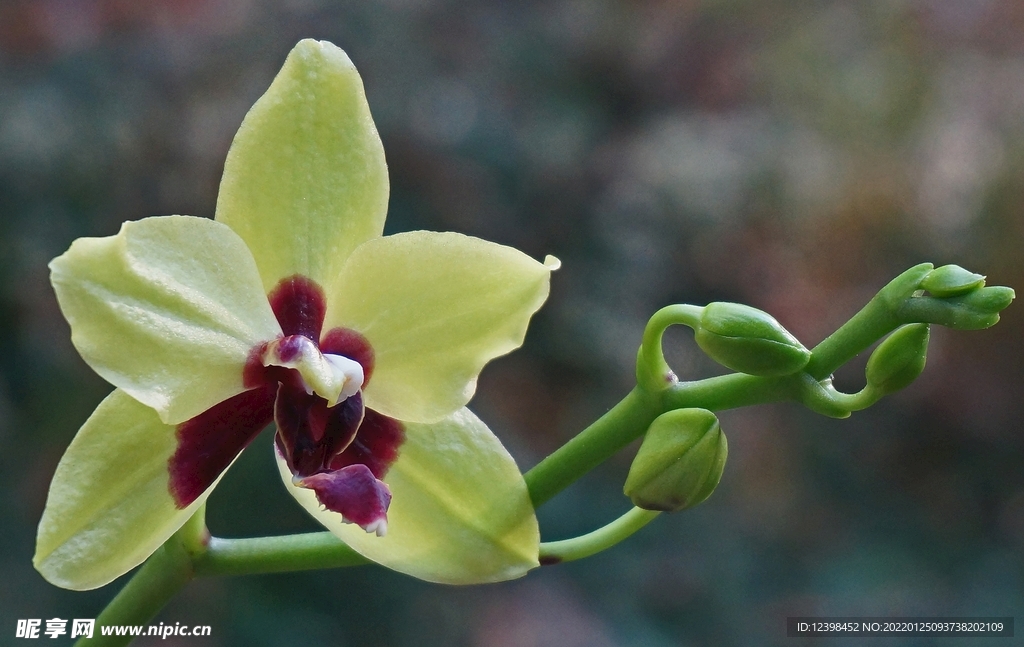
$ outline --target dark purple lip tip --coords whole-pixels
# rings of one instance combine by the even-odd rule
[[[298,485],[314,491],[320,504],[328,510],[342,515],[345,521],[359,525],[368,531],[376,531],[381,535],[386,529],[386,515],[391,499],[391,493],[387,486],[376,478],[365,465],[357,464],[338,470],[305,477],[299,481]],[[384,523],[383,529],[378,525]]]

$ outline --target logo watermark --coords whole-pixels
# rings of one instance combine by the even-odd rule
[[[55,617],[50,619],[18,619],[15,631],[15,638],[28,639],[37,639],[44,638],[55,639],[62,636],[66,636],[72,639],[81,638],[92,638],[96,635],[105,636],[129,636],[133,637],[152,636],[164,639],[172,636],[181,637],[199,637],[210,636],[212,631],[210,625],[184,625],[180,623],[151,625],[101,625],[97,627],[95,619],[64,619]]]

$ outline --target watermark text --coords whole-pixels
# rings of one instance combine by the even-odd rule
[[[211,635],[211,627],[207,625],[185,625],[181,623],[149,625],[96,625],[96,619],[65,619],[56,617],[48,619],[18,619],[15,631],[15,638],[28,639],[54,639],[65,636],[72,639],[81,638],[92,638],[96,635],[105,636],[129,636],[133,637],[150,636],[165,639],[172,636],[181,637],[202,637]]]

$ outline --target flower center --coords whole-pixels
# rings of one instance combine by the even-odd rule
[[[373,349],[365,338],[355,331],[339,327],[323,332],[326,303],[322,289],[308,278],[296,275],[283,280],[267,297],[285,336],[267,343],[251,359],[253,375],[260,372],[259,379],[278,383],[273,414],[278,427],[275,446],[291,472],[293,485],[314,491],[318,502],[327,509],[340,514],[344,522],[357,524],[369,532],[384,535],[387,529],[387,511],[392,497],[387,485],[381,480],[395,458],[404,436],[402,426],[396,421],[364,408],[361,389],[370,379],[374,361]]]
[[[322,289],[310,279],[297,275],[284,279],[267,297],[285,336],[254,347],[242,375],[246,391],[181,424],[177,427],[178,448],[169,462],[169,490],[178,508],[183,510],[212,485],[237,455],[273,418],[277,424],[275,446],[293,476],[293,485],[314,491],[319,503],[346,521],[382,536],[387,530],[387,510],[392,496],[383,479],[404,440],[404,429],[400,422],[364,407],[360,390],[371,378],[375,355],[367,339],[354,330],[338,327],[321,335],[327,306]]]
[[[340,355],[321,352],[316,343],[302,334],[283,337],[268,343],[263,350],[261,361],[265,367],[274,366],[292,369],[298,372],[302,387],[308,395],[315,394],[326,400],[328,407],[332,407],[354,395],[360,390],[364,380],[363,367],[356,361]]]

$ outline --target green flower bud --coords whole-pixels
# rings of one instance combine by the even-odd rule
[[[889,394],[904,388],[920,375],[925,366],[929,335],[929,325],[918,323],[900,327],[881,343],[870,356],[866,369],[866,378],[868,386],[879,396]]]
[[[1003,286],[992,286],[978,289],[959,297],[949,299],[965,316],[963,322],[954,322],[953,327],[963,329],[973,329],[975,322],[971,319],[976,318],[978,323],[988,327],[997,322],[999,318],[998,313],[1007,307],[1015,297],[1015,293],[1013,289]]]
[[[959,296],[941,298],[924,296],[908,299],[899,312],[904,320],[934,323],[960,330],[970,330],[987,328],[998,322],[1000,312],[1008,306],[1015,296],[1014,291],[1010,288],[1002,286],[990,286],[975,289]]]
[[[675,409],[661,415],[652,423],[632,464],[623,490],[636,506],[647,510],[676,511],[694,506],[707,499],[720,482],[728,452],[727,441],[714,414],[706,409]]]
[[[775,319],[765,312],[749,306],[725,302],[714,302],[705,307],[695,332],[695,340],[702,350],[715,361],[735,371],[758,376],[781,376],[797,372],[808,363],[811,353]]]
[[[983,287],[985,283],[985,277],[974,273],[956,265],[945,265],[930,272],[922,281],[921,287],[936,297],[949,297],[964,294]]]

